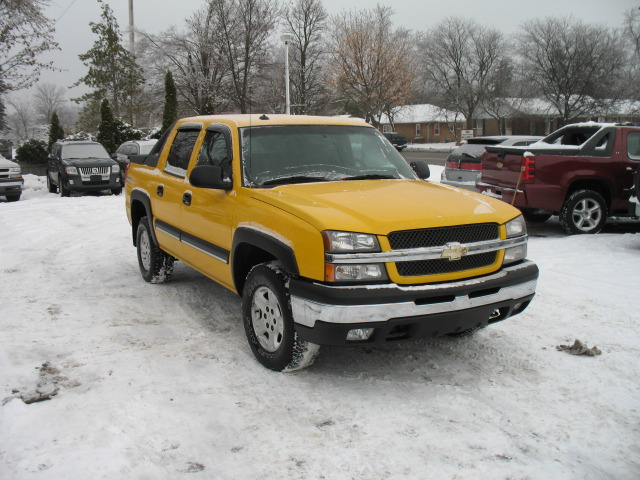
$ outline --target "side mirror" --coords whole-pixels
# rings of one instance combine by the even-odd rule
[[[118,156],[117,153],[113,153],[109,156],[114,160],[117,160]]]
[[[192,186],[200,188],[230,190],[232,189],[232,183],[230,179],[222,179],[222,170],[220,166],[204,165],[197,166],[190,172],[189,181]]]
[[[416,160],[410,163],[411,167],[420,179],[425,180],[430,177],[430,170],[429,165],[426,161],[422,160]]]

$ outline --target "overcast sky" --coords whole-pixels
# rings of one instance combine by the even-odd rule
[[[395,12],[392,18],[394,24],[416,31],[424,31],[448,16],[458,15],[473,19],[484,25],[495,27],[506,33],[516,33],[519,24],[536,17],[571,15],[583,21],[617,27],[622,24],[625,11],[640,6],[640,0],[485,0],[455,0],[445,1],[437,0],[324,0],[323,5],[332,16],[346,9],[371,9],[378,3],[391,6]],[[56,38],[62,50],[49,55],[57,67],[65,71],[52,73],[46,72],[41,76],[41,81],[69,87],[86,73],[86,69],[78,58],[78,54],[86,52],[93,44],[95,37],[90,30],[89,22],[100,20],[100,8],[96,0],[51,0],[51,5],[46,12],[50,18],[56,19]],[[182,27],[184,20],[204,4],[205,0],[134,0],[134,14],[136,27],[151,33],[158,33],[173,25]],[[128,0],[108,0],[124,33],[128,23]],[[80,89],[70,89],[69,96],[79,95]]]

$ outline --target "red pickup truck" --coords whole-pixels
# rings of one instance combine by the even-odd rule
[[[525,147],[510,147],[488,146],[482,158],[482,174],[475,186],[478,191],[487,195],[498,198],[519,208],[529,221],[544,221],[552,215],[558,215],[562,226],[569,233],[597,233],[602,229],[608,216],[635,216],[635,207],[629,202],[632,196],[634,173],[640,164],[640,126],[589,122],[565,126],[540,141]]]

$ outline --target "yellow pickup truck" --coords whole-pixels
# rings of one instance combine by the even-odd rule
[[[524,311],[535,294],[538,266],[526,259],[527,243],[526,225],[519,211],[503,202],[468,191],[424,181],[429,175],[428,165],[419,163],[410,166],[382,134],[362,120],[327,117],[277,115],[219,115],[181,119],[166,132],[147,156],[133,157],[125,176],[126,208],[143,278],[152,284],[170,280],[176,258],[241,296],[243,319],[249,345],[258,361],[274,371],[295,370],[311,364],[321,345],[359,345],[472,331]]]

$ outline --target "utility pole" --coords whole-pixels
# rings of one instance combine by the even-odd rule
[[[135,58],[135,42],[134,23],[134,19],[133,0],[129,0],[129,37],[130,45],[129,47],[131,56]]]
[[[281,40],[284,42],[285,48],[285,114],[290,116],[290,98],[289,75],[289,58],[288,53],[289,43],[294,39],[294,35],[290,33],[285,33],[281,36]]]

